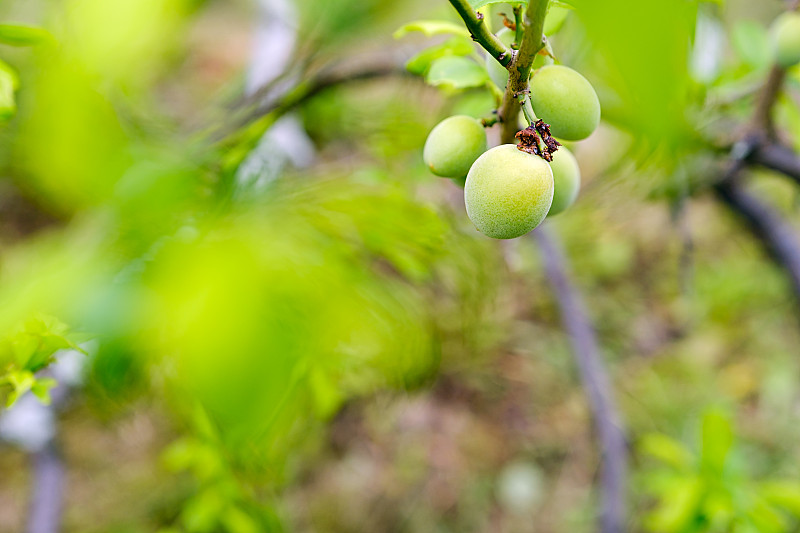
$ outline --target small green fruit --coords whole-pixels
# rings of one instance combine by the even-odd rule
[[[484,52],[486,67],[490,78],[499,88],[504,89],[507,84],[509,75],[508,70],[504,67],[493,57],[488,52]],[[514,40],[516,33],[507,28],[502,28],[496,35],[503,44],[510,47]],[[538,54],[534,60],[532,68],[534,70],[553,63],[553,58],[548,55]],[[552,55],[552,49],[547,42],[547,49]]]
[[[567,148],[562,146],[553,155],[553,160],[550,164],[554,180],[554,194],[552,204],[547,216],[552,216],[561,212],[573,204],[578,194],[580,186],[580,170],[576,159],[572,153]]]
[[[800,63],[800,13],[796,12],[786,12],[777,17],[773,23],[770,30],[775,49],[775,60],[782,67],[787,68]]]
[[[462,115],[457,115],[448,118],[439,123],[430,133],[425,143],[423,151],[423,159],[433,174],[443,177],[462,178],[467,174],[471,165],[487,148],[487,140],[483,125],[477,120],[471,117]]]
[[[512,143],[492,148],[479,157],[471,167],[467,177],[465,188],[465,203],[468,216],[478,230],[490,237],[498,239],[509,239],[518,237],[531,231],[544,220],[552,203],[554,188],[553,174],[549,165],[541,157],[520,151]]]
[[[574,70],[561,65],[550,65],[542,68],[536,72],[530,83],[531,101],[536,115],[550,125],[552,134],[557,137],[567,140],[580,140],[589,136],[599,124],[601,111],[598,97],[588,80]]]

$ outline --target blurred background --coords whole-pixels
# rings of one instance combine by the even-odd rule
[[[0,4],[0,388],[0,532],[34,531],[45,510],[55,511],[65,532],[596,532],[603,458],[589,404],[539,247],[531,236],[501,243],[478,234],[465,215],[461,188],[429,173],[420,156],[429,129],[452,113],[486,118],[497,105],[487,84],[424,78],[433,56],[460,55],[483,67],[483,54],[464,36],[406,25],[420,19],[461,23],[446,0],[6,0]],[[576,205],[545,224],[569,260],[562,266],[585,303],[624,429],[628,459],[626,531],[792,532],[800,529],[800,330],[797,275],[800,238],[798,181],[762,166],[748,167],[732,192],[718,186],[730,164],[730,148],[746,130],[773,63],[768,27],[786,5],[777,0],[657,1],[571,0],[552,9],[548,37],[557,59],[586,75],[601,96],[603,124],[589,139],[569,145],[581,165],[583,187]],[[786,150],[800,149],[800,69],[794,66],[773,108],[777,142]],[[485,16],[497,31],[509,6],[491,5]]]

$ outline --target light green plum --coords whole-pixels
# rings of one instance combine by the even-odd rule
[[[423,149],[423,160],[433,174],[443,177],[456,178],[464,178],[475,160],[488,149],[487,140],[483,125],[475,118],[463,115],[455,115],[444,120],[435,126],[429,134]]]
[[[471,167],[465,185],[465,203],[468,216],[478,230],[489,237],[497,239],[512,239],[523,235],[531,231],[543,221],[549,210],[553,199],[554,185],[553,174],[549,164],[540,157],[518,150],[514,144],[506,144],[492,148],[479,157]]]
[[[550,165],[553,174],[554,184],[554,194],[552,204],[547,216],[553,216],[563,211],[572,205],[577,197],[580,187],[580,169],[576,159],[570,150],[562,146],[553,155],[553,160]]]
[[[509,74],[507,69],[501,65],[498,61],[487,52],[484,52],[486,67],[490,78],[499,88],[504,89],[507,83]],[[507,28],[502,28],[496,35],[505,45],[510,47],[514,41],[515,33]],[[538,54],[535,59],[532,68],[534,70],[546,65],[552,64],[554,62],[553,58],[548,55],[542,54]],[[547,51],[552,55],[552,49],[547,42]]]
[[[771,27],[770,32],[773,42],[775,50],[775,60],[782,67],[787,68],[800,63],[800,13],[796,12],[785,12],[775,19]]]
[[[537,70],[530,83],[531,101],[536,115],[550,125],[552,134],[557,137],[567,140],[580,140],[589,136],[598,127],[601,111],[598,97],[588,80],[574,70],[560,65],[550,65]]]

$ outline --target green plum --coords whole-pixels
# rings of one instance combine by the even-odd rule
[[[498,239],[512,239],[530,232],[544,220],[550,208],[553,199],[554,185],[553,174],[549,164],[540,157],[518,150],[514,144],[506,144],[489,149],[477,159],[469,170],[465,186],[465,201],[467,213],[476,228],[487,236]]]
[[[531,101],[536,115],[550,125],[553,136],[568,140],[580,140],[589,136],[599,124],[601,112],[599,100],[589,81],[573,69],[559,65],[549,65],[538,70],[530,81]]]
[[[787,68],[800,63],[800,13],[796,12],[786,12],[777,17],[773,23],[770,30],[775,49],[775,60],[782,67]]]
[[[432,129],[425,143],[423,151],[423,159],[433,174],[443,177],[456,178],[464,178],[475,160],[487,149],[487,140],[483,125],[475,118],[463,115],[454,115],[442,121]]]
[[[563,211],[574,203],[579,191],[580,185],[580,170],[576,159],[572,153],[567,148],[562,146],[553,155],[553,160],[550,164],[553,175],[554,183],[554,194],[552,204],[547,216],[553,216]]]
[[[503,66],[487,52],[484,52],[486,67],[490,78],[499,88],[504,89],[507,83],[509,74],[507,69]],[[505,45],[510,47],[514,40],[516,33],[507,28],[502,28],[496,35]],[[538,54],[535,59],[532,67],[534,70],[546,65],[552,64],[554,60],[550,55],[542,54]],[[547,47],[547,51],[552,55],[552,49],[548,42]]]

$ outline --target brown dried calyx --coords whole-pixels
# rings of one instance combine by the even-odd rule
[[[535,122],[535,123],[520,131],[514,136],[521,141],[516,147],[520,150],[534,155],[538,155],[550,163],[553,159],[553,154],[561,144],[557,140],[553,138],[550,132],[550,126],[540,119]]]

